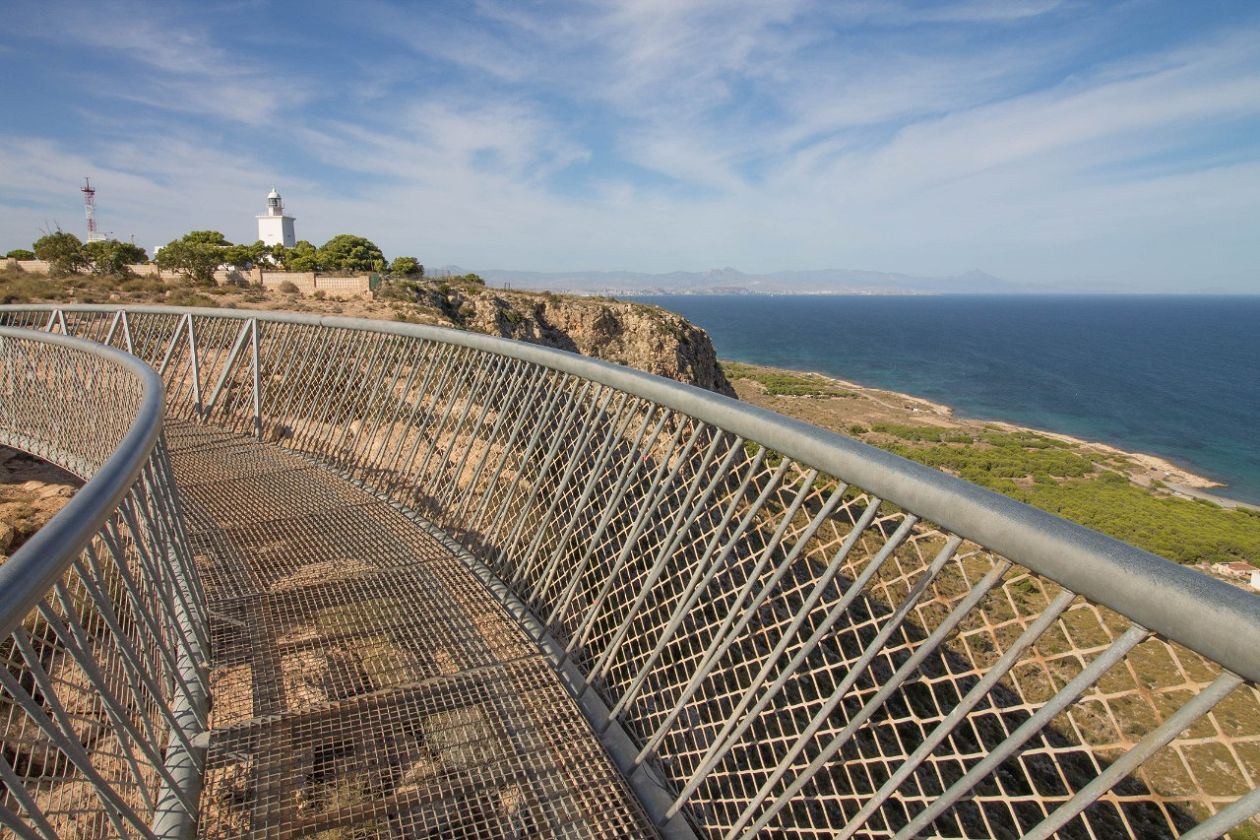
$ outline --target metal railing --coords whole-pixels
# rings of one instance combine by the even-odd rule
[[[845,438],[705,392],[579,356],[475,334],[401,324],[259,312],[66,306],[0,308],[0,322],[90,338],[130,351],[156,368],[166,383],[169,413],[247,433],[310,457],[420,515],[462,546],[550,650],[599,731],[618,731],[634,748],[613,756],[627,775],[655,774],[665,789],[644,803],[662,827],[685,821],[702,836],[920,836],[1213,837],[1237,825],[1254,832],[1260,799],[1260,602],[1231,586],[961,481]]]
[[[0,824],[19,837],[172,836],[195,821],[202,766],[195,740],[205,727],[206,687],[204,668],[205,620],[197,578],[183,535],[178,503],[162,437],[162,384],[152,370],[128,355],[92,343],[0,328],[0,443],[26,450],[86,480],[67,505],[0,566],[0,724],[4,727],[0,760]]]

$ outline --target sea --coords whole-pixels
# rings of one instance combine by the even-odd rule
[[[720,358],[825,374],[870,386],[907,393],[951,406],[959,416],[1015,423],[1155,455],[1224,484],[1214,493],[1260,505],[1260,296],[814,296],[705,295],[634,297],[679,313],[708,331]]]

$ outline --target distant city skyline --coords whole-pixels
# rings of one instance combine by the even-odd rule
[[[364,3],[8,3],[0,39],[0,104],[8,118],[0,126],[0,249],[26,247],[48,227],[85,235],[80,186],[91,176],[100,230],[151,248],[194,229],[217,228],[233,241],[253,242],[263,199],[274,185],[315,244],[343,231],[370,237],[390,256],[414,255],[427,265],[548,272],[611,271],[654,273],[734,266],[748,273],[851,269],[949,278],[978,268],[1012,282],[1070,290],[1260,292],[1260,7],[1252,2],[965,0],[956,3],[655,0],[401,4]]]

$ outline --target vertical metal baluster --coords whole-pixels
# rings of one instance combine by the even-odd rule
[[[1149,635],[1148,629],[1132,623],[1128,630],[1117,639],[1015,731],[977,763],[960,779],[922,811],[896,835],[896,840],[908,840],[918,834],[975,787],[977,783],[1008,758],[1028,740],[1038,733],[1057,715],[1073,702],[1108,670],[1127,655],[1129,651]]]
[[[250,319],[251,329],[251,357],[253,412],[253,429],[256,438],[261,441],[263,437],[263,432],[261,402],[261,370],[259,323],[258,318]]]
[[[810,492],[817,474],[817,470],[810,470],[800,485],[792,501],[782,515],[772,536],[759,553],[753,567],[744,577],[744,581],[717,630],[711,638],[699,665],[679,696],[672,705],[670,711],[645,744],[636,759],[636,763],[640,763],[655,753],[671,727],[695,692],[708,676],[715,664],[731,627],[760,576]],[[746,520],[750,520],[760,512],[760,507],[750,511]],[[781,466],[789,462],[785,457]]]
[[[616,440],[628,406],[639,406],[640,400],[629,400],[623,392],[616,392],[617,403],[611,417],[604,415],[603,423],[587,422],[577,443],[571,451],[560,481],[548,490],[552,499],[546,511],[539,519],[539,526],[509,583],[514,590],[525,595],[522,599],[528,604],[532,601],[536,581],[530,582],[527,577],[532,571],[535,560],[551,523],[560,505],[565,503],[563,496],[579,463],[586,460],[589,442],[599,424],[604,427],[604,435],[596,454],[596,464],[588,473],[586,485],[577,503],[567,503],[569,517],[557,540],[551,559],[556,562],[563,555],[565,546],[584,510],[590,494],[603,476],[603,468]]]
[[[891,637],[900,627],[927,588],[952,557],[961,543],[961,539],[955,535],[949,538],[928,567],[909,590],[899,606],[887,619],[883,627],[866,647],[857,661],[849,667],[844,677],[813,716],[809,723],[752,798],[725,837],[733,838],[768,796],[771,789],[788,771],[851,688],[863,674]]]
[[[759,447],[739,486],[733,493],[720,521],[714,529],[702,555],[696,562],[686,590],[677,599],[669,620],[657,639],[651,652],[628,687],[610,710],[601,732],[606,730],[617,717],[636,700],[652,669],[702,596],[730,554],[754,519],[761,506],[778,486],[788,467],[787,460],[781,462],[750,507],[745,503],[746,495],[753,479],[758,475],[766,453],[764,448]],[[748,508],[734,531],[728,534],[727,529],[740,508]],[[641,752],[635,762],[636,766],[644,760],[647,754]]]
[[[471,530],[480,525],[484,517],[487,506],[493,494],[494,488],[498,486],[501,474],[513,451],[513,445],[520,434],[528,426],[517,416],[513,421],[510,436],[501,449],[501,453],[494,471],[486,486],[487,490],[482,496],[474,516],[466,522],[465,528]],[[537,439],[542,429],[550,423],[553,412],[560,403],[560,388],[553,388],[533,427],[529,444],[525,449],[522,458],[528,458],[532,452]],[[526,405],[534,393],[534,388],[539,387],[545,380],[545,376],[535,376],[531,389],[524,398]],[[503,497],[510,496],[511,488]],[[516,487],[514,478],[512,488]]]
[[[703,426],[695,426],[681,453],[677,453],[677,446],[685,424],[679,423],[677,431],[667,447],[666,454],[659,458],[660,464],[650,490],[632,524],[629,532],[623,540],[621,549],[608,572],[600,589],[565,648],[562,663],[579,647],[585,645],[596,619],[615,583],[648,523],[649,517],[654,517],[661,503],[674,483],[703,432]],[[557,619],[563,617],[576,593],[576,584],[566,600],[556,612]],[[671,459],[675,459],[675,452],[677,462],[665,478],[661,478]],[[575,584],[580,579],[574,578]]]
[[[568,576],[568,582],[560,593],[557,603],[553,605],[544,620],[544,625],[553,628],[567,609],[581,581],[585,576],[591,559],[602,544],[603,536],[608,526],[619,513],[626,513],[621,509],[622,501],[630,488],[636,486],[637,468],[641,463],[639,452],[643,452],[642,461],[646,461],[649,452],[653,449],[669,417],[668,411],[662,411],[646,443],[639,447],[642,434],[642,427],[633,447],[624,463],[615,497],[606,504],[604,513],[594,535],[587,542],[587,547],[575,569]],[[669,443],[670,450],[676,447],[681,426]],[[644,415],[644,423],[649,422],[655,407]],[[639,485],[646,484],[649,488],[653,486],[650,481],[641,481]],[[664,464],[656,470],[658,479]],[[606,577],[611,579],[616,573],[610,572]]]
[[[748,831],[754,834],[762,828],[806,786],[816,773],[838,753],[857,731],[931,654],[937,651],[939,646],[954,628],[982,599],[1011,567],[1010,562],[1004,560],[995,566],[976,584],[934,632],[918,646],[914,653],[901,665],[893,676],[881,684],[879,690],[848,722],[843,730],[832,739],[794,780]]]
[[[594,680],[602,678],[617,654],[635,619],[686,535],[703,512],[707,510],[708,503],[714,491],[728,476],[730,466],[739,450],[735,447],[728,446],[726,456],[711,477],[700,499],[696,500],[692,494],[698,487],[698,483],[708,469],[720,443],[725,439],[726,432],[718,431],[713,437],[713,441],[703,463],[697,471],[687,498],[679,508],[674,524],[646,577],[640,587],[640,591],[604,651],[584,678],[579,696],[585,693]],[[685,513],[685,518],[678,520]]]
[[[191,364],[192,390],[195,407],[194,408],[194,415],[200,417],[202,413],[202,403],[200,383],[200,371],[198,353],[198,348],[195,331],[195,323],[190,312],[187,316],[188,321],[187,330],[189,353]]]
[[[605,530],[618,511],[635,467],[639,462],[639,453],[649,424],[657,410],[655,406],[649,406],[643,413],[633,441],[625,455],[611,494],[602,504],[602,510],[593,533],[583,540],[585,548],[575,567],[575,575],[582,575],[592,555],[600,546]],[[569,538],[567,533],[564,539],[554,550],[540,581],[525,600],[532,609],[541,609],[545,598],[550,590],[563,555],[564,543]],[[589,496],[602,476],[604,461],[593,473],[581,500],[577,503],[570,525],[576,524],[578,516],[583,513]],[[662,412],[646,446],[650,449],[665,424],[666,413]],[[630,415],[642,407],[642,401],[636,401]],[[613,446],[605,450],[605,459],[615,451]]]

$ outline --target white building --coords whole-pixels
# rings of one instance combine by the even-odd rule
[[[258,216],[258,238],[268,246],[282,243],[285,247],[292,248],[296,242],[294,223],[296,218],[284,214],[284,207],[281,197],[274,187],[267,198],[267,206],[266,213]]]

